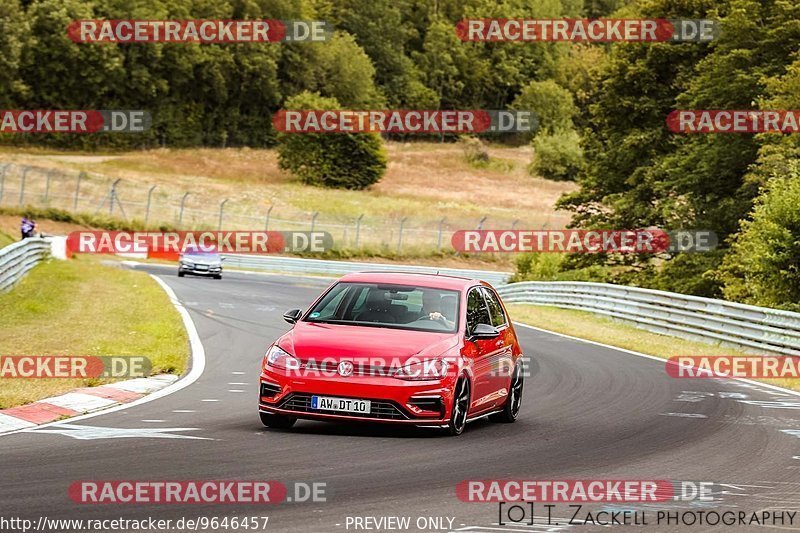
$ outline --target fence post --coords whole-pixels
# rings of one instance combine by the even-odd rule
[[[355,244],[355,248],[357,249],[359,248],[360,236],[360,229],[362,220],[364,216],[363,212],[356,220],[356,227]]]
[[[49,194],[52,175],[54,169],[49,169],[46,175],[46,187],[43,200],[46,205],[46,207],[49,201]]]
[[[443,228],[444,223],[447,217],[443,217],[439,222],[438,227],[437,250],[441,250],[442,246]]]
[[[78,206],[79,197],[81,181],[84,176],[85,176],[85,172],[81,171],[78,175],[74,197],[73,210],[77,210]]]
[[[275,204],[272,204],[269,208],[266,215],[265,224],[265,232],[270,230],[269,229],[270,216]]]
[[[397,252],[399,256],[402,252],[402,245],[403,231],[405,223],[406,222],[408,217],[405,217],[401,219],[400,223],[398,239],[398,245]]]
[[[19,206],[22,206],[24,201],[25,186],[27,174],[31,167],[25,166],[21,178],[21,182],[19,198]]]
[[[109,216],[113,216],[113,210],[114,204],[117,198],[116,191],[117,184],[122,180],[119,178],[112,183],[111,188],[109,192]]]
[[[479,231],[483,229],[483,226],[488,217],[489,216],[483,216],[480,220],[478,224],[476,229],[479,230]]]
[[[517,225],[520,221],[519,219],[515,219],[512,223],[511,226],[511,230],[514,230]]]
[[[4,193],[4,188],[5,178],[7,170],[11,165],[12,164],[5,164],[7,165],[3,165],[2,171],[0,174],[0,202],[1,204],[3,199]]]
[[[146,210],[144,220],[144,225],[146,229],[148,223],[151,207],[151,202],[152,194],[157,185],[154,185],[149,188],[147,198]]]
[[[224,211],[224,207],[226,203],[227,203],[229,199],[227,198],[222,201],[221,200],[219,211],[218,231],[221,231],[222,227]]]
[[[185,202],[187,198],[190,194],[190,192],[186,192],[183,196],[181,200],[180,207],[178,222],[178,227],[182,229],[182,222],[185,204]]]
[[[313,233],[315,228],[316,220],[319,214],[319,212],[314,212],[312,216],[311,225],[311,232]]]

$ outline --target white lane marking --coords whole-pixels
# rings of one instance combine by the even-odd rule
[[[245,372],[238,371],[234,371],[230,373],[234,375],[245,375]]]
[[[162,423],[166,421],[167,420],[161,419],[143,419],[142,422],[151,423]]]
[[[219,303],[219,307],[223,309],[235,309],[236,307],[234,304],[230,303]]]
[[[739,403],[767,408],[776,409],[800,409],[800,402],[774,401],[743,400],[739,400]]]
[[[666,413],[660,413],[661,416],[670,416],[677,417],[690,418],[703,419],[708,418],[707,416],[702,414],[688,413],[681,413],[670,412]]]
[[[197,431],[201,428],[119,428],[86,426],[63,423],[60,425],[50,429],[38,429],[36,432],[62,435],[81,440],[89,440],[123,438],[155,438],[178,439],[205,440],[214,440],[210,438],[179,434],[173,434],[176,432]]]
[[[230,389],[226,392],[233,393],[241,393],[245,392],[244,390],[236,389]]]
[[[193,410],[174,410],[171,412],[176,413],[193,413],[197,411]]]
[[[666,363],[667,359],[631,350],[581,338],[548,330],[520,322],[514,321],[514,325],[519,326],[573,340],[602,347],[620,352],[638,356],[660,362],[662,365]],[[763,392],[767,392],[771,393],[778,392],[789,395],[800,396],[800,391],[791,390],[767,383],[763,383],[741,378],[732,378],[729,382],[735,385],[757,389],[762,388],[771,389],[768,391],[760,390]]]
[[[792,436],[800,438],[800,430],[784,429],[786,430],[781,430],[781,432],[789,435]]]
[[[200,401],[205,402],[218,402],[221,400],[217,399],[203,399]]]
[[[134,407],[170,395],[187,387],[194,383],[204,372],[206,361],[204,348],[196,328],[188,312],[172,289],[158,277],[149,274],[162,288],[166,292],[172,303],[180,315],[190,341],[191,351],[190,361],[192,369],[185,376],[167,387],[129,403],[123,404],[96,412],[78,416],[69,419],[70,423],[91,418]],[[54,425],[63,424],[63,422],[56,421],[31,428],[17,430],[26,432],[37,431]],[[16,433],[16,432],[3,433],[6,435]]]
[[[248,383],[238,382],[229,382],[228,385],[237,386],[244,386],[248,385]]]

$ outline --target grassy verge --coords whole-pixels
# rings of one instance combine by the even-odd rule
[[[188,339],[179,315],[161,288],[144,273],[128,271],[102,265],[96,262],[78,259],[70,261],[51,260],[38,266],[11,292],[0,295],[0,355],[81,355],[94,356],[113,355],[150,357],[153,373],[183,373],[188,359]],[[77,387],[103,384],[99,380],[42,379],[7,379],[0,379],[0,408],[12,407],[64,392]]]
[[[513,320],[552,331],[664,358],[680,355],[729,355],[740,356],[749,354],[732,348],[681,339],[649,332],[626,323],[599,316],[589,312],[545,306],[511,304],[507,307]],[[800,390],[800,379],[764,379],[760,381],[795,390]]]

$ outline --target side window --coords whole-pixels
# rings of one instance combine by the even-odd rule
[[[501,304],[497,295],[491,290],[484,287],[483,289],[491,316],[492,321],[491,324],[496,327],[500,327],[506,324],[507,320]]]
[[[483,296],[478,288],[474,288],[469,291],[467,302],[467,334],[471,334],[479,323],[491,324],[490,316]]]

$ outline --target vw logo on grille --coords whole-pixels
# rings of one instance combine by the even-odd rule
[[[353,375],[354,368],[353,363],[349,361],[341,361],[338,366],[338,372],[340,376],[347,377]]]

